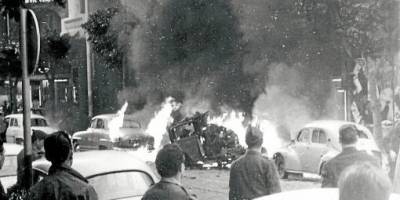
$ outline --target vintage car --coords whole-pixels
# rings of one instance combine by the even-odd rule
[[[133,118],[127,115],[124,116],[121,127],[112,127],[113,120],[115,120],[118,115],[116,114],[102,114],[104,115],[99,115],[92,118],[90,126],[87,130],[74,133],[72,137],[75,150],[111,149],[115,147],[122,148],[137,148],[141,146],[146,146],[151,149],[154,141],[153,137],[145,133],[139,122]]]
[[[265,196],[254,199],[255,200],[296,200],[301,199],[314,200],[318,200],[322,199],[327,200],[339,200],[339,192],[337,188],[315,188],[313,189],[307,189],[288,191]],[[390,199],[391,200],[400,200],[400,195],[396,194],[391,194]]]
[[[140,200],[141,198],[150,186],[159,181],[158,177],[149,166],[138,158],[126,152],[111,150],[106,150],[104,151],[96,151],[78,152],[74,153],[72,168],[81,173],[89,182],[94,188],[98,195],[98,199],[100,200],[123,199]],[[51,163],[44,159],[43,159],[32,162],[32,167],[37,180],[39,180],[46,176],[50,167]]]
[[[12,115],[7,115],[4,120],[8,123],[8,127],[6,131],[6,140],[7,142],[12,143],[22,144],[23,140],[23,114],[10,114]],[[43,116],[35,114],[31,114],[31,128],[33,129],[42,131],[48,134],[50,134],[57,131],[58,130],[54,128],[49,126],[48,120]]]
[[[23,146],[15,144],[5,143],[3,145],[5,152],[5,158],[3,166],[0,171],[0,180],[5,190],[6,189],[7,189],[13,185],[17,182],[17,156],[19,152],[23,149]]]
[[[381,160],[381,152],[377,146],[370,131],[364,126],[350,122],[331,120],[327,120],[323,121],[315,121],[305,125],[296,135],[295,139],[290,144],[285,147],[273,152],[273,159],[276,165],[281,178],[287,178],[288,173],[294,173],[301,174],[305,173],[320,174],[323,166],[327,161],[341,152],[341,146],[339,142],[339,129],[343,126],[351,124],[355,125],[358,130],[359,139],[357,143],[357,148],[360,150],[364,150],[374,156]]]

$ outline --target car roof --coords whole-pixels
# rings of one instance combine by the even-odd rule
[[[101,115],[97,115],[92,118],[92,120],[95,119],[104,119],[109,120],[116,117],[118,115],[116,114],[99,114]],[[130,115],[125,114],[124,116],[124,120],[128,120],[135,121],[139,123],[138,119]]]
[[[5,116],[5,118],[22,118],[23,116],[23,114],[12,114]],[[35,114],[31,114],[31,118],[42,118],[44,119],[45,117],[41,115]]]
[[[133,155],[126,152],[119,151],[113,150],[93,150],[95,151],[78,152],[74,153],[73,160],[72,168],[76,170],[80,173],[85,177],[88,178],[101,174],[120,171],[129,171],[133,170],[142,171],[150,175],[155,182],[157,180],[156,176],[149,166],[144,162],[138,158]],[[34,161],[33,168],[43,172],[47,173],[50,167],[51,163],[44,159]]]
[[[3,143],[3,146],[5,150],[5,154],[6,156],[10,156],[17,155],[23,148],[23,146],[21,145],[10,143]]]
[[[303,127],[305,128],[323,128],[333,132],[337,132],[338,134],[339,129],[344,125],[350,125],[348,124],[354,125],[359,129],[360,129],[369,134],[369,137],[371,137],[370,131],[365,127],[359,124],[357,124],[353,122],[344,121],[340,120],[319,120],[308,123]]]
[[[325,199],[326,200],[337,200],[339,199],[338,188],[315,188],[311,189],[307,189],[288,191],[260,197],[253,200],[296,200],[300,199],[315,200]],[[393,193],[390,198],[390,200],[400,200],[400,195],[396,194]]]

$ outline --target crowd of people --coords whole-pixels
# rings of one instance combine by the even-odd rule
[[[94,200],[98,198],[96,191],[80,173],[71,168],[73,157],[72,143],[69,135],[61,131],[48,135],[40,131],[33,131],[32,138],[32,144],[33,160],[38,159],[43,154],[51,164],[48,175],[31,187],[27,189],[28,184],[24,182],[24,174],[27,170],[23,167],[24,159],[23,149],[18,156],[17,186],[26,190],[27,199],[38,200],[51,200],[55,199],[72,200],[78,199],[83,200]],[[388,200],[392,190],[391,181],[387,175],[380,167],[378,160],[364,152],[356,149],[355,145],[358,139],[357,131],[355,126],[350,125],[340,129],[339,138],[342,148],[342,152],[328,162],[322,170],[322,187],[339,187],[339,200]],[[229,200],[246,200],[281,192],[281,186],[277,170],[273,162],[262,155],[263,133],[258,127],[249,126],[246,133],[245,140],[248,148],[245,154],[232,163],[229,181]],[[177,144],[167,144],[157,153],[155,164],[158,173],[161,177],[160,181],[149,188],[142,198],[144,200],[193,200],[197,199],[196,195],[190,194],[182,184],[182,177],[185,172],[185,154]],[[0,141],[0,169],[4,161],[4,152],[3,143]],[[6,194],[0,183],[0,199],[7,199],[11,196]]]

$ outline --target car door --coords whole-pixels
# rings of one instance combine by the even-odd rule
[[[104,148],[102,142],[103,144],[103,140],[107,137],[106,123],[106,120],[98,117],[96,125],[93,131],[93,141],[96,147],[96,149],[100,148]]]
[[[311,131],[312,132],[311,137],[311,142],[307,149],[306,155],[307,159],[307,163],[306,167],[304,171],[312,173],[319,173],[319,167],[320,161],[323,155],[327,153],[329,151],[327,135],[325,131],[323,129],[319,128],[312,128]]]
[[[296,153],[300,161],[301,167],[300,171],[303,171],[307,168],[308,164],[307,152],[311,142],[311,133],[309,128],[304,128],[298,133],[295,144],[291,146],[293,147],[292,148]]]
[[[91,149],[95,149],[95,146],[94,131],[96,127],[97,123],[97,119],[93,119],[91,122],[90,126],[85,132],[82,136],[81,134],[81,139],[79,143],[81,149],[85,149],[86,150]]]

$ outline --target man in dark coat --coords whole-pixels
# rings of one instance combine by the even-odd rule
[[[229,189],[229,200],[245,200],[280,192],[281,190],[278,173],[273,162],[262,156],[261,152],[263,141],[263,134],[259,128],[255,127],[248,127],[245,140],[248,147],[248,149],[246,153],[232,164],[230,172]]]
[[[175,144],[167,144],[157,154],[155,163],[158,173],[162,176],[161,181],[153,186],[146,192],[142,198],[142,200],[192,200],[197,199],[188,193],[186,189],[182,186],[181,181],[185,166],[184,165],[185,157],[184,159],[184,154],[180,147]]]
[[[357,163],[368,162],[375,166],[380,167],[379,160],[363,151],[356,150],[356,144],[358,140],[357,128],[353,125],[348,125],[343,127],[339,131],[339,140],[342,146],[342,152],[327,162],[324,166],[322,170],[322,187],[338,187],[338,180],[340,175],[344,169],[348,167]]]
[[[66,200],[97,200],[97,194],[92,186],[88,184],[88,181],[78,172],[71,168],[72,162],[72,144],[68,134],[64,132],[60,131],[52,134],[47,137],[44,142],[45,154],[46,159],[52,163],[47,176],[31,188],[31,200],[59,200],[61,199]]]

